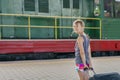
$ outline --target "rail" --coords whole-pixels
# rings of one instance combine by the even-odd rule
[[[62,26],[57,24],[59,24],[58,19],[71,19],[72,21],[71,22],[76,19],[89,20],[94,21],[92,20],[99,21],[99,26],[95,27],[97,26],[93,27],[87,27],[86,25],[85,29],[94,29],[99,30],[99,37],[101,40],[102,36],[102,22],[100,18],[92,18],[78,17],[71,17],[57,16],[45,16],[35,15],[21,14],[2,14],[4,13],[0,14],[0,19],[1,17],[0,21],[1,19],[0,28],[0,39],[2,39],[3,32],[2,34],[1,28],[9,27],[10,28],[19,28],[17,27],[22,28],[28,28],[28,39],[31,39],[31,28],[50,28],[54,29],[54,33],[55,39],[58,39],[58,27],[59,29],[62,28],[71,29],[72,27],[71,26],[73,25],[69,26],[63,26],[65,25]],[[31,22],[32,17],[33,18],[44,18],[48,19],[46,18],[53,19],[54,20],[54,24],[52,26],[50,25],[44,26],[46,25],[39,25],[35,26],[37,25],[32,25]],[[15,24],[13,21],[13,23],[9,23],[8,21],[7,25],[5,20],[3,24],[2,19],[5,17],[16,17],[27,18],[27,24],[24,25],[20,23],[19,24]]]

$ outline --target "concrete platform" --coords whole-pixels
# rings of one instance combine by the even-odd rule
[[[14,61],[0,62],[0,80],[79,80],[77,73],[74,68],[75,68],[75,66],[74,59],[57,59],[53,60],[42,60],[20,61]],[[116,57],[94,57],[93,60],[93,65],[95,69],[96,73],[102,73],[115,72],[119,72],[120,74],[120,56]]]

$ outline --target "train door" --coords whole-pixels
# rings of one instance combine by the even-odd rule
[[[62,18],[60,20],[60,26],[63,26],[65,28],[60,28],[59,31],[59,37],[63,39],[63,38],[66,39],[67,38],[68,39],[69,38],[72,31],[72,29],[71,28],[67,28],[70,27],[72,26],[73,19],[69,18],[63,18],[64,16],[71,17],[78,17],[83,15],[80,13],[81,8],[80,10],[81,7],[79,6],[82,6],[80,1],[82,0],[61,0],[61,14]]]
[[[61,16],[77,17],[93,17],[94,13],[93,15],[94,9],[94,0],[61,0]],[[66,27],[68,27],[72,26],[72,23],[74,19],[70,19],[62,18],[60,22],[60,26],[65,26],[66,28],[62,28],[58,30],[60,31],[59,34],[60,38],[69,38],[70,35],[72,31],[72,29]],[[86,24],[87,27],[92,26],[93,26],[93,21],[91,24],[91,21],[85,20],[84,20]],[[93,30],[88,30],[87,28],[86,32],[87,32],[91,35],[92,35],[94,31]],[[92,34],[91,32],[92,31]]]
[[[82,14],[80,10],[82,9],[80,9],[82,6],[82,0],[61,0],[61,15],[64,16],[75,17],[82,16]]]

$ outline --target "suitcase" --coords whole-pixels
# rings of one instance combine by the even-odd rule
[[[96,74],[95,71],[93,77],[90,77],[89,80],[120,80],[120,74],[116,72],[110,73],[108,73]]]

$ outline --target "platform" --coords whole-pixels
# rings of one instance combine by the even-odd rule
[[[79,78],[77,74],[77,73],[74,68],[75,68],[74,58],[70,59],[62,59],[46,60],[36,60],[20,61],[14,61],[0,62],[0,80],[79,80]],[[115,72],[119,72],[120,74],[120,56],[116,56],[118,57],[94,57],[93,60],[93,65],[95,69],[96,73],[102,73]]]

